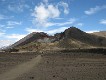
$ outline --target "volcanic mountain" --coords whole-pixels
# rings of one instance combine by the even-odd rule
[[[22,46],[26,44],[30,43],[39,39],[48,38],[49,37],[48,34],[47,34],[43,32],[38,33],[40,32],[33,32],[31,33],[25,37],[18,41],[10,47],[13,47]]]
[[[98,36],[105,37],[106,39],[106,31],[102,31],[98,32],[90,33]]]
[[[73,27],[71,27],[67,29],[63,32],[58,34],[55,34],[55,37],[57,37],[57,39],[64,40],[61,42],[66,42],[66,40],[70,40],[70,39],[74,41],[78,41],[84,44],[92,46],[99,46],[97,47],[102,46],[106,46],[106,38],[94,35],[89,34],[80,30],[80,29]]]
[[[30,51],[38,49],[40,50],[45,49],[50,49],[65,48],[80,48],[95,47],[106,47],[106,38],[104,37],[94,35],[86,33],[87,32],[82,31],[79,29],[75,27],[71,27],[67,29],[63,32],[59,33],[57,33],[53,36],[49,36],[47,33],[41,32],[37,33],[39,32],[34,32],[28,35],[11,46],[13,48],[17,48],[21,50],[32,50]]]

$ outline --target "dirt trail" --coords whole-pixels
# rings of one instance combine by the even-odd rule
[[[0,80],[13,80],[23,74],[28,72],[29,71],[35,66],[38,66],[36,65],[40,62],[41,58],[41,55],[38,55],[38,56],[30,61],[27,62],[19,65],[17,66],[13,69],[7,72],[0,75]]]

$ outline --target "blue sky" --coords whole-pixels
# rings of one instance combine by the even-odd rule
[[[53,33],[61,32],[68,28],[72,26],[74,26],[84,31],[89,32],[106,31],[106,0],[0,0],[0,47],[2,46],[6,46],[17,41],[22,38],[28,34],[32,32],[45,32],[51,35],[55,34]]]

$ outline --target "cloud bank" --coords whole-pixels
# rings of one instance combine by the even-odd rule
[[[106,9],[106,5],[102,5],[104,6],[97,6],[93,8],[89,8],[91,9],[85,11],[85,14],[90,15],[94,14],[104,9]]]
[[[56,24],[50,21],[53,19],[60,18],[60,16],[62,13],[67,14],[69,13],[68,4],[64,2],[60,2],[54,5],[55,4],[52,4],[48,3],[48,0],[45,0],[45,1],[36,6],[35,7],[34,12],[33,10],[32,16],[34,17],[33,20],[33,24],[37,25],[35,26],[39,26],[42,27],[40,26],[47,27],[55,25]],[[60,9],[60,7],[63,7],[63,13]]]

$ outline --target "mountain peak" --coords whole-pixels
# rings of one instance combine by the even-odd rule
[[[106,46],[106,38],[99,37],[92,35],[86,33],[77,28],[72,26],[73,27],[71,27],[67,29],[63,32],[59,33],[57,33],[53,36],[50,36],[46,33],[42,32],[33,32],[28,35],[11,46],[15,47],[16,45],[16,47],[21,46],[28,44],[32,42],[36,43],[37,41],[44,42],[50,42],[54,44],[56,43],[54,42],[61,44],[59,43],[63,44],[64,42],[68,42],[65,40],[71,40],[70,44],[74,39],[74,43],[76,41],[78,41],[85,44],[89,45],[93,46],[91,45],[96,46]],[[60,42],[63,41],[63,43]]]
[[[66,37],[68,38],[76,36],[77,37],[83,34],[84,32],[79,29],[75,27],[71,27],[67,29],[64,31],[65,38]]]
[[[77,28],[72,26],[72,27],[69,28],[65,30],[65,32],[67,31],[76,32],[78,31],[83,32],[81,30]]]

